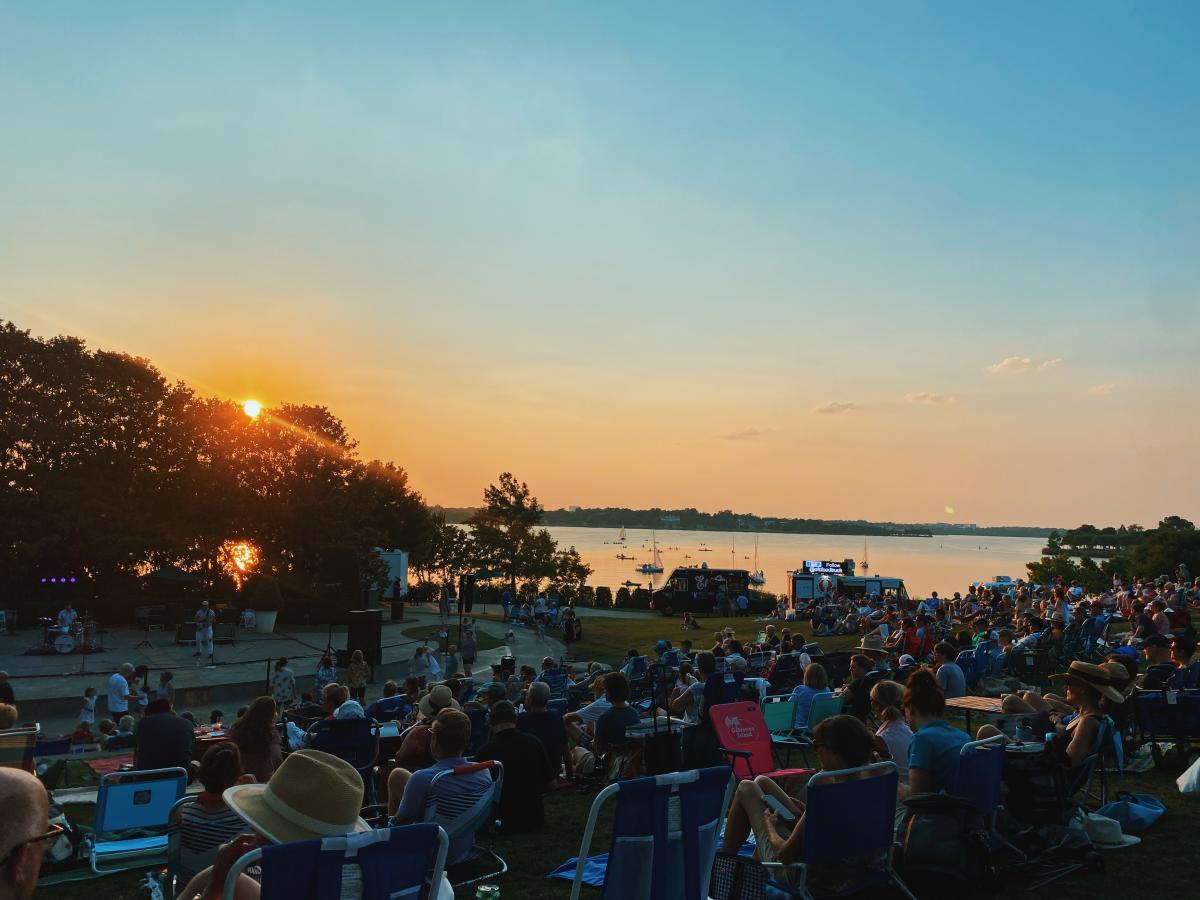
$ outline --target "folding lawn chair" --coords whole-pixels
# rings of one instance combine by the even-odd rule
[[[785,881],[774,880],[768,888],[768,896],[814,898],[808,882],[809,866],[850,859],[870,861],[861,865],[861,879],[852,886],[839,886],[839,895],[893,883],[900,892],[912,900],[916,899],[896,873],[892,865],[895,825],[895,815],[898,775],[894,762],[888,761],[850,769],[818,772],[809,780],[806,790],[805,829],[799,858],[795,863],[764,862],[767,869],[788,870]],[[868,773],[869,777],[846,780],[834,780]]]
[[[812,730],[824,720],[842,713],[844,705],[843,697],[830,695],[831,696],[820,696],[813,698],[807,718],[806,734],[811,734]]]
[[[440,825],[457,852],[458,845],[467,844],[466,856],[460,858],[450,857],[450,864],[455,865],[485,857],[494,861],[498,868],[473,878],[454,883],[454,888],[462,887],[489,880],[504,874],[508,870],[507,863],[494,850],[474,843],[478,831],[491,829],[495,823],[495,814],[503,788],[504,765],[495,759],[457,767],[437,774],[431,782],[425,808],[425,821]],[[492,783],[481,791],[463,791],[453,788],[453,779],[481,771],[489,771],[493,777]]]
[[[795,740],[795,730],[794,726],[796,701],[790,695],[777,695],[765,697],[761,704],[761,708],[766,726],[771,735],[773,740]]]
[[[471,732],[467,747],[464,752],[464,756],[472,758],[481,746],[487,741],[489,733],[488,720],[488,711],[481,709],[469,709],[464,711],[467,715],[471,722]]]
[[[759,775],[780,778],[810,774],[814,770],[807,768],[785,768],[778,765],[774,754],[778,748],[799,749],[806,763],[806,743],[793,740],[774,740],[758,705],[752,702],[743,701],[709,707],[709,718],[716,733],[721,752],[728,757],[735,776],[739,780],[751,779]]]
[[[363,779],[366,795],[364,803],[373,802],[375,790],[373,771],[378,756],[379,736],[373,720],[364,717],[347,719],[322,719],[312,725],[310,732],[310,748],[328,753],[341,759],[353,766]]]
[[[1004,735],[996,735],[986,739],[969,742],[961,746],[958,767],[953,784],[948,793],[970,801],[976,808],[991,837],[993,845],[1001,844],[1007,848],[1015,850],[999,833],[996,827],[996,819],[1000,806],[1006,742]]]
[[[168,840],[166,831],[173,806],[185,794],[188,772],[178,767],[152,770],[114,772],[103,776],[98,789],[94,830],[85,843],[92,871],[99,875],[147,866],[163,865],[166,861]],[[122,839],[121,832],[155,830],[163,833]]]
[[[653,897],[657,900],[704,900],[708,897],[711,869],[719,845],[718,836],[733,784],[729,766],[715,767],[623,781],[604,788],[593,801],[580,845],[570,897],[578,900],[600,809],[610,797],[617,796],[611,842],[599,900]]]
[[[418,900],[426,896],[426,885],[431,885],[429,896],[436,897],[443,878],[448,842],[446,832],[435,824],[420,823],[345,835],[264,847],[243,855],[231,867],[224,884],[223,900],[233,900],[238,876],[249,866],[261,862],[261,900],[339,900],[345,867],[355,866],[361,883],[361,900]]]

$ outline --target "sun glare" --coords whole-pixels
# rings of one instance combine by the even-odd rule
[[[239,590],[245,582],[253,573],[259,562],[259,550],[255,545],[247,541],[227,541],[218,549],[218,562],[225,574],[232,578]]]
[[[243,408],[244,413],[251,419],[256,419],[260,414],[262,410],[261,402],[253,399],[244,401]]]

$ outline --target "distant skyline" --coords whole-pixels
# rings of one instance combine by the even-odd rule
[[[1200,484],[1193,461],[1200,436],[1200,53],[1200,6],[1193,3],[986,4],[552,4],[232,3],[215,6],[67,3],[0,5],[0,98],[6,121],[0,160],[0,315],[39,334],[74,333],[95,346],[141,355],[206,394],[326,405],[345,420],[365,456],[396,460],[431,504],[472,506],[501,471],[513,471],[549,506],[695,507],[813,518],[997,524],[1152,524],[1169,514],[1200,520]]]

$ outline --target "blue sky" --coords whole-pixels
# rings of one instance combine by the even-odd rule
[[[368,453],[397,459],[435,502],[471,503],[498,471],[512,468],[552,504],[684,504],[781,514],[932,519],[951,504],[966,521],[1147,521],[1171,513],[1200,516],[1200,494],[1184,448],[1198,438],[1195,333],[1200,324],[1199,9],[1195,4],[656,4],[233,4],[198,6],[117,3],[0,6],[0,100],[9,126],[0,149],[0,313],[40,333],[67,332],[151,357],[168,371],[220,394],[325,403],[345,417]]]

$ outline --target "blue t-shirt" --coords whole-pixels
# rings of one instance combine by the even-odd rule
[[[959,665],[954,662],[947,662],[939,667],[936,674],[936,681],[943,691],[946,698],[950,699],[965,696],[967,692],[964,673]]]
[[[910,779],[912,769],[921,769],[930,776],[930,792],[939,792],[949,789],[952,785],[957,772],[961,747],[971,740],[967,734],[942,720],[929,721],[915,732],[909,747],[909,761]]]
[[[421,822],[425,820],[427,803],[430,799],[430,787],[434,777],[444,771],[470,764],[465,758],[459,757],[437,761],[431,766],[414,772],[406,783],[401,802],[396,814],[396,820],[404,822]],[[447,795],[475,793],[484,789],[492,783],[492,775],[485,770],[443,780],[438,787],[439,795],[444,791]],[[463,861],[469,854],[475,836],[470,833],[463,833],[451,839],[446,862],[450,865]]]
[[[830,696],[831,692],[828,688],[820,689],[814,689],[801,683],[793,691],[791,698],[796,701],[794,727],[798,729],[806,728],[809,714],[814,698],[821,696]]]

